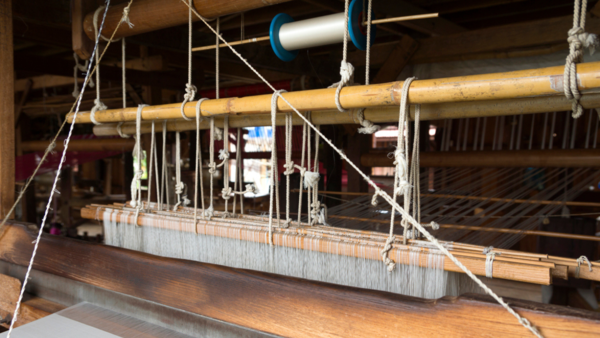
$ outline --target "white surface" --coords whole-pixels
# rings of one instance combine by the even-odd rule
[[[58,314],[53,314],[48,316],[14,329],[10,338],[41,338],[39,337],[50,338],[118,338],[120,337],[112,334],[62,316]],[[0,333],[0,338],[7,337],[8,332]]]
[[[345,17],[344,13],[338,13],[306,20],[288,23],[281,26],[279,36],[282,47],[289,51],[339,43],[343,42],[345,27],[344,28]]]

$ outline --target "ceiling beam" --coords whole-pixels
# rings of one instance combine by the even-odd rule
[[[566,42],[568,30],[572,28],[572,15],[562,17],[536,21],[489,28],[441,37],[437,37],[421,40],[419,49],[412,58],[412,62],[417,63],[435,62],[442,61],[450,57],[465,57],[471,54],[503,51],[507,50],[559,44]],[[587,21],[586,30],[592,32],[600,30],[600,18],[590,17]]]
[[[382,83],[395,81],[418,48],[418,43],[408,35],[404,35],[400,41],[388,56],[387,60],[383,64],[371,83]]]

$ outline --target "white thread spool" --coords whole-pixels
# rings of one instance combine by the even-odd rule
[[[340,13],[319,17],[296,22],[287,14],[281,13],[275,16],[271,23],[270,32],[270,39],[273,50],[278,57],[284,61],[291,61],[297,56],[298,50],[339,43],[343,43],[345,31],[345,13]],[[362,26],[363,17],[362,13],[363,5],[363,0],[353,0],[349,6],[348,19],[348,33],[355,46],[359,49],[366,50],[366,27]],[[375,32],[375,26],[371,27],[371,41],[374,42]]]

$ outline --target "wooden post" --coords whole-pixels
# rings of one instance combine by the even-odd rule
[[[15,138],[14,103],[14,74],[12,16],[12,0],[0,0],[0,112],[0,149],[0,218],[4,218],[14,203],[15,195]]]
[[[359,164],[359,169],[368,175],[370,174],[370,168],[366,167],[362,165],[360,159],[363,154],[367,153],[371,147],[371,139],[372,135],[367,135],[356,132],[354,135],[347,135],[347,155],[350,161]],[[346,166],[347,175],[347,192],[368,192],[368,183],[362,178],[358,172]]]

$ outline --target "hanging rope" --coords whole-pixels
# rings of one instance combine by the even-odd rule
[[[189,20],[188,21],[188,81],[186,85],[184,99],[181,106],[181,114],[183,118],[188,121],[192,121],[192,118],[188,118],[185,114],[184,109],[186,103],[193,101],[194,98],[197,91],[197,87],[192,84],[192,13],[191,6],[193,0],[189,0],[188,13]]]
[[[574,4],[573,27],[568,33],[568,39],[570,52],[566,60],[564,72],[563,88],[566,98],[572,101],[572,114],[573,118],[579,118],[583,112],[583,108],[580,102],[581,95],[578,89],[576,64],[583,61],[583,52],[586,47],[590,50],[590,54],[594,53],[596,48],[600,46],[600,42],[595,34],[585,32],[585,25],[587,6],[587,0],[575,0]]]
[[[482,253],[486,255],[485,270],[487,279],[488,278],[493,278],[493,263],[496,255],[500,255],[501,253],[493,251],[494,247],[493,246],[489,246],[484,249]]]
[[[339,96],[343,87],[352,82],[354,67],[347,60],[348,38],[348,22],[349,0],[345,0],[345,16],[344,23],[345,27],[344,31],[343,52],[343,59],[341,63],[340,70],[341,80],[329,87],[337,87],[335,95],[335,102],[337,107],[340,112],[347,112],[348,110],[343,108],[341,105]]]
[[[137,227],[137,219],[140,211],[142,207],[141,196],[141,179],[143,174],[142,165],[142,157],[143,155],[141,141],[141,117],[143,108],[148,105],[143,104],[138,106],[136,117],[136,131],[135,144],[133,152],[135,154],[135,158],[137,166],[130,186],[131,190],[131,194],[132,198],[130,204],[132,207],[136,208],[136,216],[135,214],[136,225]]]
[[[195,182],[194,205],[194,216],[195,230],[196,234],[198,234],[196,225],[198,204],[198,186],[200,186],[201,195],[200,193],[202,213],[202,217],[205,218],[204,190],[203,187],[202,160],[201,142],[200,125],[203,119],[201,113],[201,106],[202,102],[208,100],[207,98],[201,98],[196,104],[196,150],[195,173]]]
[[[273,213],[274,195],[276,199],[277,225],[279,226],[280,217],[278,187],[278,172],[277,168],[278,164],[277,157],[276,128],[277,100],[285,90],[276,90],[272,96],[271,103],[271,117],[272,127],[271,150],[271,164],[270,196],[269,219],[269,244],[273,246],[273,237],[272,233],[273,219]]]
[[[580,267],[582,263],[587,263],[589,270],[589,272],[592,272],[592,265],[588,258],[587,257],[582,255],[576,260],[577,264],[575,276],[577,278],[579,278],[580,271]]]
[[[78,75],[80,71],[82,72],[86,72],[88,68],[89,64],[89,60],[86,60],[84,64],[80,64],[79,61],[79,56],[75,52],[73,53],[75,62],[74,71],[74,89],[72,93],[72,96],[77,99],[80,94],[80,92],[78,82]],[[94,88],[94,82],[92,78],[90,78],[88,84],[89,88]]]
[[[167,135],[167,121],[163,119],[162,134],[163,138],[162,147],[162,189],[165,193],[165,200],[167,207],[167,209],[170,204],[169,189],[169,183],[167,178],[168,174],[167,161],[166,151],[167,145],[166,147]],[[162,210],[162,206],[163,202],[162,195],[160,201],[159,199],[160,210]]]
[[[95,74],[96,78],[96,98],[94,101],[94,105],[90,112],[90,118],[93,124],[97,125],[101,124],[95,118],[95,113],[109,108],[101,101],[100,96],[100,73],[99,56],[97,52],[95,55],[96,70]],[[107,6],[101,6],[94,12],[93,19],[93,24],[95,35],[98,36],[107,41],[110,41],[100,34],[98,30],[98,19],[99,13],[103,11]]]

